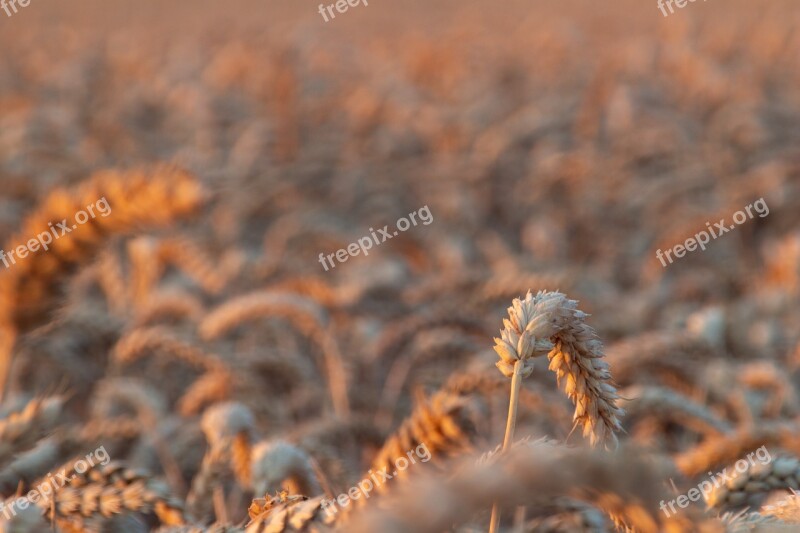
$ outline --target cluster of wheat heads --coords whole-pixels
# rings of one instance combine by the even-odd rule
[[[327,475],[314,455],[325,456],[323,435],[305,430],[287,441],[262,435],[252,410],[240,402],[212,400],[200,423],[207,448],[183,500],[167,468],[170,460],[181,477],[180,462],[154,432],[150,435],[167,477],[167,483],[114,462],[75,473],[73,459],[57,470],[69,474],[69,481],[41,499],[30,509],[19,510],[2,522],[9,531],[34,532],[52,526],[61,531],[137,531],[156,526],[160,532],[416,531],[473,530],[486,520],[493,501],[492,530],[571,531],[690,531],[789,530],[795,522],[792,497],[749,514],[717,515],[717,509],[734,509],[770,492],[797,488],[800,475],[797,458],[782,457],[723,484],[708,495],[709,512],[699,507],[668,518],[658,507],[669,496],[664,480],[694,474],[729,461],[761,442],[776,446],[791,438],[792,428],[777,427],[736,439],[721,422],[705,442],[679,456],[654,453],[634,444],[617,445],[624,413],[598,338],[575,301],[560,293],[543,291],[514,300],[494,349],[500,358],[496,366],[513,384],[503,445],[482,454],[492,444],[480,436],[488,398],[503,388],[488,367],[457,374],[429,399],[422,398],[413,413],[386,440],[377,452],[365,479],[374,471],[391,469],[396,458],[424,443],[432,461],[410,471],[332,513],[329,507],[334,494]],[[17,496],[43,482],[42,471],[49,460],[98,438],[117,439],[110,418],[99,430],[48,435],[63,407],[62,397],[38,398],[7,415],[0,428],[5,448],[3,480],[20,476]],[[588,446],[515,435],[517,411],[526,407],[521,379],[532,376],[535,358],[545,356],[574,407],[573,425],[581,427]],[[118,364],[131,364],[149,350],[158,350],[201,371],[199,383],[209,374],[238,372],[220,359],[154,328],[139,328],[138,334],[121,338],[114,351]],[[107,389],[97,399],[107,410],[120,401],[131,405],[138,424],[122,433],[129,440],[139,431],[149,432],[165,409],[143,386],[125,382]],[[357,446],[369,443],[369,424],[337,420]],[[639,393],[649,407],[677,403],[671,395],[662,405],[658,395]],[[230,516],[236,499],[249,510],[246,518]],[[499,509],[514,510],[513,517],[501,522]],[[798,446],[787,441],[781,448],[790,450]],[[624,401],[636,406],[636,397]]]
[[[489,29],[487,19],[456,18],[433,37],[411,35],[341,48],[302,31],[285,38],[215,26],[212,39],[173,31],[167,44],[154,28],[107,36],[61,27],[42,32],[21,22],[0,31],[0,238],[4,247],[18,245],[103,195],[113,211],[0,272],[0,372],[8,371],[0,414],[0,488],[4,508],[102,444],[114,461],[80,474],[54,497],[0,518],[3,531],[207,532],[212,531],[486,531],[495,517],[497,531],[766,531],[796,528],[800,413],[800,257],[796,90],[800,41],[795,14],[762,11],[733,25],[720,24],[709,1],[709,19],[676,18],[645,37],[603,31],[534,14],[543,31]],[[330,271],[321,270],[316,254],[330,251],[428,204],[436,219]],[[664,269],[652,253],[678,243],[763,195],[772,211]],[[431,455],[331,513],[331,501],[424,445]],[[707,498],[667,516],[660,508],[712,477],[720,482]],[[773,460],[727,480],[719,474],[764,445]],[[180,161],[186,170],[169,167],[128,168],[149,161]]]
[[[56,193],[66,199],[105,193],[123,217],[69,254],[56,248],[56,258],[71,269],[58,273],[39,269],[40,253],[12,279],[42,286],[26,306],[47,308],[46,302],[65,297],[68,307],[55,319],[28,313],[47,324],[37,327],[19,318],[25,308],[10,300],[6,316],[21,340],[13,367],[22,384],[36,375],[36,350],[60,349],[59,338],[90,348],[106,368],[88,392],[76,390],[28,399],[14,394],[0,420],[4,529],[26,532],[52,527],[62,531],[353,531],[532,530],[731,531],[747,527],[768,531],[794,525],[792,491],[799,483],[797,423],[785,415],[798,412],[794,386],[770,363],[742,363],[742,381],[753,390],[766,392],[759,405],[772,420],[738,419],[743,400],[721,385],[736,369],[725,365],[707,375],[690,370],[695,353],[713,352],[713,338],[699,333],[684,339],[654,334],[615,345],[609,358],[579,304],[560,292],[543,290],[513,300],[494,345],[496,370],[486,356],[487,327],[477,317],[444,306],[438,315],[397,317],[374,340],[369,356],[360,361],[344,357],[345,341],[336,325],[345,309],[366,300],[349,290],[339,294],[321,280],[294,279],[229,297],[238,280],[261,275],[238,258],[215,266],[199,243],[153,234],[114,241],[116,232],[126,230],[141,194],[164,209],[152,221],[192,215],[195,200],[179,208],[163,186],[166,175],[183,181],[198,200],[202,188],[190,174],[158,169],[134,175],[130,192],[113,172],[99,175],[74,191]],[[704,503],[673,514],[663,513],[663,502],[675,498],[667,481],[689,488],[711,470],[726,467],[760,445],[772,449],[776,459],[714,487]],[[472,352],[470,367],[449,374],[431,395],[406,393],[416,364],[449,369],[452,361]],[[573,409],[570,428],[580,429],[584,439],[570,442],[569,413],[534,362],[544,356]],[[83,450],[106,443],[117,460],[78,472],[74,467]],[[69,480],[25,509],[11,506],[52,477],[52,472],[67,472]],[[503,444],[492,441],[499,400],[511,387]],[[423,445],[430,458],[398,474],[395,461]],[[675,449],[654,447],[645,436],[655,430],[682,440]],[[383,376],[385,389],[353,394],[346,383],[366,381]],[[635,383],[654,364],[668,380],[663,384]],[[632,413],[634,438],[620,446],[625,406]],[[267,339],[279,348],[275,356],[258,357],[256,347]],[[164,394],[156,388],[160,380],[134,378],[139,373],[176,381]],[[387,435],[401,402],[413,410]],[[612,365],[628,387],[618,392],[612,377]],[[693,398],[698,387],[709,395],[705,404]],[[55,275],[74,277],[66,286],[53,281]],[[353,491],[371,479],[369,494]],[[74,309],[75,299],[95,302]],[[376,472],[393,473],[380,484]],[[49,206],[34,218],[48,218]]]

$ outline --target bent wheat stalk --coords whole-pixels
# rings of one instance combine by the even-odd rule
[[[89,218],[80,230],[53,241],[50,245],[39,249],[28,259],[0,272],[0,383],[0,399],[4,395],[17,338],[50,320],[60,295],[64,276],[72,273],[81,265],[90,261],[106,242],[116,235],[128,235],[147,228],[165,227],[191,215],[208,200],[209,194],[194,175],[175,167],[162,166],[150,169],[125,172],[101,172],[74,188],[53,190],[24,221],[18,233],[7,242],[3,249],[8,249],[39,235],[48,234],[54,220],[71,219],[80,211],[102,199],[110,209],[101,216]]]
[[[615,432],[621,430],[620,419],[625,412],[615,404],[618,398],[607,364],[600,359],[604,356],[601,343],[594,331],[584,320],[588,315],[577,309],[577,301],[569,300],[563,293],[541,291],[534,297],[529,290],[524,299],[514,299],[508,310],[509,318],[504,320],[500,338],[495,338],[495,350],[501,359],[495,364],[505,376],[512,378],[510,403],[503,448],[507,450],[513,440],[521,380],[530,375],[533,369],[533,358],[547,354],[550,362],[549,369],[556,373],[559,383],[565,378],[564,390],[576,406],[573,418],[575,426],[582,425],[584,437],[589,437],[591,444],[617,444]],[[496,504],[491,513],[490,532],[495,533],[499,523],[499,512]]]

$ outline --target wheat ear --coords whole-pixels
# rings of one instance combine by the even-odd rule
[[[8,249],[50,230],[50,224],[65,218],[71,220],[76,213],[104,198],[112,210],[102,216],[93,217],[73,232],[52,242],[47,250],[42,249],[34,253],[28,259],[0,272],[0,398],[6,383],[16,337],[41,324],[50,317],[62,274],[71,272],[76,265],[87,262],[111,236],[130,233],[148,227],[164,227],[194,212],[207,198],[207,193],[193,175],[181,170],[167,167],[160,167],[148,172],[136,171],[125,173],[108,172],[95,174],[91,179],[75,188],[54,190],[24,221],[20,230],[4,248]]]
[[[240,484],[245,486],[249,485],[250,455],[250,443],[253,439],[255,420],[251,411],[245,405],[235,402],[224,402],[212,406],[204,412],[201,422],[201,428],[208,443],[208,447],[202,461],[201,467],[193,480],[187,499],[187,506],[195,518],[206,518],[212,501],[222,489],[222,482],[232,469]],[[214,505],[217,516],[220,520],[225,513],[224,506]]]
[[[800,524],[800,499],[798,496],[800,493],[794,488],[791,494],[782,500],[772,505],[763,506],[760,510],[760,514],[766,516],[775,518],[785,522],[796,524]]]
[[[790,489],[797,490],[800,486],[800,460],[790,457],[776,457],[773,462],[756,464],[743,472],[735,471],[734,475],[726,479],[718,486],[714,486],[706,498],[707,505],[711,508],[718,508],[742,506],[754,497],[767,494],[772,491]],[[733,466],[727,469],[734,472]]]
[[[482,405],[476,398],[454,394],[445,390],[439,390],[427,401],[420,404],[415,410],[387,440],[373,461],[369,473],[384,472],[393,477],[405,478],[411,473],[411,469],[404,471],[395,471],[395,462],[399,457],[404,457],[412,450],[418,450],[420,446],[427,448],[433,466],[441,470],[446,461],[470,452],[478,441],[480,420],[484,414]],[[374,488],[378,492],[385,492],[388,487],[384,484],[379,484]],[[415,471],[424,470],[419,466],[415,466]]]
[[[240,483],[245,486],[249,485],[250,457],[250,444],[255,438],[255,419],[249,408],[237,402],[222,402],[213,406],[206,410],[202,418],[201,427],[209,445],[209,451],[224,449],[233,462],[232,466]]]
[[[312,458],[303,450],[285,441],[265,441],[255,445],[252,452],[252,473],[253,489],[256,494],[268,494],[280,489],[288,490],[289,494],[315,496],[323,492],[313,466]]]
[[[75,526],[82,528],[86,526],[86,522],[126,513],[143,513],[156,515],[161,522],[167,525],[178,525],[184,523],[183,511],[180,503],[172,497],[163,483],[112,462],[106,465],[93,467],[82,474],[76,472],[71,468],[67,468],[69,483],[55,491],[52,496],[43,494],[41,499],[35,503],[45,512],[49,512],[50,518],[66,527]]]
[[[507,377],[512,379],[508,415],[503,447],[507,450],[513,440],[522,378],[529,376],[533,369],[532,359],[547,354],[550,361],[549,369],[556,373],[559,382],[566,377],[565,391],[576,407],[573,418],[575,425],[583,425],[583,434],[590,437],[591,445],[610,441],[616,446],[615,432],[621,430],[620,418],[625,412],[616,405],[617,395],[606,363],[602,361],[602,345],[592,328],[584,322],[586,314],[577,309],[577,302],[558,292],[540,292],[534,297],[529,290],[524,300],[516,298],[508,309],[509,318],[504,320],[500,338],[495,338],[495,350],[500,357],[496,367]],[[491,513],[490,532],[495,533],[499,524],[499,512],[496,504]]]
[[[246,528],[247,533],[285,533],[296,532],[319,533],[332,531],[337,515],[326,510],[325,499],[319,496],[311,498],[301,495],[291,495],[285,491],[273,496],[268,496],[254,499],[249,509],[249,515],[251,519]]]
[[[615,404],[618,396],[611,379],[608,364],[601,360],[604,356],[602,344],[592,328],[585,323],[586,314],[577,309],[577,302],[558,292],[540,292],[534,297],[529,291],[524,300],[515,299],[512,306],[508,308],[509,319],[504,319],[504,328],[501,332],[501,338],[495,338],[495,350],[501,359],[496,365],[506,377],[513,377],[516,367],[521,379],[532,372],[532,359],[546,353],[550,362],[549,369],[555,372],[559,381],[564,380],[564,391],[576,406],[573,418],[576,426],[583,426],[583,435],[589,437],[592,445],[609,442],[616,445],[617,441],[615,433],[621,430],[620,419],[625,412]]]

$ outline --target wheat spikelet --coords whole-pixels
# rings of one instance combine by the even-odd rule
[[[576,406],[573,419],[576,425],[582,426],[584,436],[589,437],[592,445],[609,441],[616,444],[615,432],[621,430],[620,418],[624,413],[616,404],[617,394],[611,380],[608,364],[600,360],[603,356],[602,345],[591,327],[584,323],[586,314],[578,310],[576,301],[569,300],[561,293],[540,292],[534,297],[529,291],[524,300],[515,299],[512,306],[508,308],[509,319],[504,319],[504,328],[501,332],[501,338],[495,338],[495,350],[501,358],[497,365],[501,372],[508,377],[512,377],[516,361],[520,361],[522,366],[520,372],[523,377],[529,375],[533,368],[531,359],[547,353],[550,361],[549,369],[556,373],[559,383],[564,382],[564,390]]]
[[[773,516],[767,516],[756,513],[748,513],[740,512],[738,513],[725,513],[717,520],[708,520],[699,524],[698,528],[702,531],[729,533],[788,533],[796,531],[797,525],[791,521],[783,521]]]
[[[322,497],[309,498],[302,495],[291,495],[287,492],[282,492],[273,497],[268,495],[263,498],[254,499],[249,510],[251,520],[246,527],[246,533],[288,533],[293,532],[320,533],[334,531],[335,515],[325,512]]]
[[[792,494],[781,500],[771,505],[764,506],[758,511],[762,515],[772,517],[788,523],[800,524],[800,499],[798,499],[798,493],[796,489],[792,489]]]
[[[321,494],[322,490],[313,466],[311,457],[303,450],[285,441],[266,441],[254,445],[252,452],[252,471],[253,489],[256,494],[266,494],[275,492],[279,490],[286,490],[291,494],[298,495],[313,496]]]
[[[442,465],[446,460],[471,451],[479,438],[479,429],[481,417],[481,409],[478,403],[472,398],[456,395],[444,390],[436,393],[427,401],[421,403],[385,443],[372,462],[371,471],[380,471],[389,472],[392,476],[395,469],[394,462],[397,458],[406,457],[407,453],[423,445],[428,449],[435,464]],[[400,471],[397,476],[404,477],[409,471]],[[376,490],[384,490],[384,486],[380,485]]]
[[[756,497],[761,496],[773,491],[789,489],[796,490],[800,487],[800,461],[791,457],[777,457],[772,462],[754,464],[744,471],[734,470],[733,466],[728,468],[734,475],[724,480],[718,486],[716,483],[706,498],[706,502],[710,508],[718,508],[742,506],[749,502]]]
[[[113,350],[113,357],[118,363],[128,364],[152,352],[156,351],[183,361],[194,367],[211,372],[227,372],[227,367],[217,356],[206,353],[192,345],[178,338],[163,327],[155,326],[133,330],[118,341]]]
[[[65,468],[69,480],[64,486],[56,488],[53,495],[44,495],[35,503],[52,519],[59,523],[82,527],[96,519],[108,518],[116,514],[134,513],[153,514],[165,525],[177,525],[185,523],[180,502],[171,497],[165,485],[149,477],[126,468],[120,463],[111,462],[106,465],[95,466],[80,474],[71,465]],[[66,464],[74,465],[74,461]]]

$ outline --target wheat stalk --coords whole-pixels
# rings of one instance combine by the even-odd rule
[[[514,436],[521,381],[533,371],[533,359],[547,354],[550,361],[549,369],[556,373],[559,381],[565,379],[564,390],[576,406],[573,419],[576,426],[583,425],[583,435],[589,437],[592,445],[609,441],[616,445],[615,431],[621,431],[620,418],[625,412],[616,406],[617,394],[610,380],[608,365],[600,360],[603,356],[602,345],[594,332],[584,321],[586,314],[578,310],[576,302],[557,292],[540,292],[534,297],[529,290],[524,300],[516,298],[508,309],[509,318],[503,320],[504,327],[499,338],[495,338],[495,350],[500,357],[496,367],[507,377],[511,377],[511,393],[503,449],[508,449]],[[496,505],[491,513],[490,532],[495,533],[499,524],[499,511]]]

